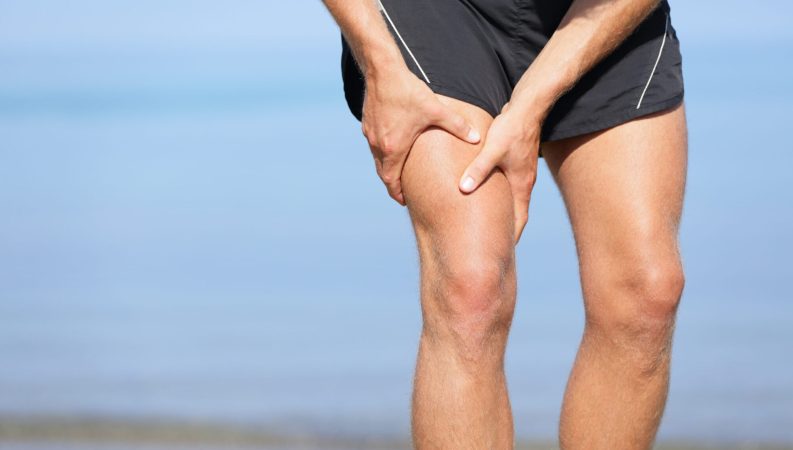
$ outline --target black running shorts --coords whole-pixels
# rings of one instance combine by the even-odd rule
[[[573,0],[380,0],[381,13],[410,70],[434,91],[481,107],[495,118],[509,100],[514,86],[554,32]],[[644,21],[613,51],[602,59],[559,99],[547,116],[541,131],[541,142],[556,140],[608,128],[641,116],[675,106],[682,102],[684,91],[681,56],[678,38],[671,22],[668,0],[662,0]],[[350,112],[361,121],[365,80],[342,34],[341,65],[345,96]]]

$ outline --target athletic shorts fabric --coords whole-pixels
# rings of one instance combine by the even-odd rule
[[[515,85],[555,31],[573,0],[380,0],[380,11],[410,70],[436,93],[452,97],[480,107],[495,117],[509,100]],[[540,142],[556,140],[605,129],[644,115],[670,108],[682,102],[684,90],[680,44],[671,21],[671,9],[667,0],[663,0],[633,31],[623,42],[582,76],[576,84],[558,99],[543,123]],[[345,38],[341,35],[341,68],[346,102],[353,115],[360,121],[364,94],[364,79]]]

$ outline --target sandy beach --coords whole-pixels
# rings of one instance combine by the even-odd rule
[[[178,449],[185,448],[206,450],[235,449],[289,450],[324,449],[341,449],[345,450],[362,449],[411,449],[408,438],[386,438],[362,434],[358,436],[333,435],[325,433],[313,433],[309,430],[286,433],[250,425],[242,426],[195,422],[84,418],[42,418],[6,417],[0,419],[0,448],[11,450],[90,449],[102,449],[123,450],[136,448],[155,449]],[[656,448],[662,450],[789,450],[792,446],[757,443],[674,442],[659,442]],[[558,448],[553,442],[519,442],[515,449],[532,450],[550,450]]]

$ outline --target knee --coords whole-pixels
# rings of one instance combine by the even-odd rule
[[[622,290],[634,298],[637,304],[635,309],[636,319],[642,319],[649,322],[668,322],[674,320],[685,283],[684,271],[678,261],[659,261],[642,265],[627,272],[621,280]]]
[[[652,345],[655,349],[660,342],[668,340],[671,336],[678,307],[685,283],[685,276],[679,260],[658,260],[632,266],[608,276],[605,283],[594,283],[600,286],[587,301],[587,325],[600,330],[618,342],[633,346]]]
[[[447,337],[465,359],[478,359],[490,351],[494,342],[502,342],[509,330],[514,310],[514,268],[512,256],[501,258],[467,258],[463,261],[446,262],[442,267],[435,288],[438,295],[432,296],[435,300],[425,315],[425,327],[430,329],[436,337]]]

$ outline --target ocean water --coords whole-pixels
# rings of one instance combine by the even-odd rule
[[[406,210],[387,197],[359,128],[344,104],[334,44],[315,50],[108,51],[0,51],[0,346],[0,417],[97,417],[260,424],[287,431],[313,430],[398,436],[407,434],[411,380],[420,325],[416,250]],[[791,43],[752,47],[683,44],[690,135],[689,180],[680,240],[688,279],[679,313],[670,396],[659,438],[728,442],[793,442],[793,296],[790,289],[793,218],[793,193],[790,186],[793,149],[787,136],[793,97],[789,63],[778,58],[793,51]],[[561,199],[545,167],[541,166],[527,227],[518,252],[519,298],[506,361],[517,435],[529,439],[554,439],[564,385],[580,338],[583,317],[573,241]]]

